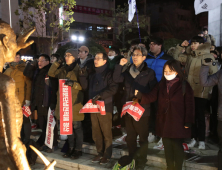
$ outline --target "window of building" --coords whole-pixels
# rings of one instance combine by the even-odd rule
[[[92,26],[90,26],[89,25],[88,30],[92,30]]]
[[[18,0],[18,4],[21,5],[22,5],[22,1],[21,3],[22,0]]]
[[[104,32],[105,28],[102,26],[97,26],[97,31]]]

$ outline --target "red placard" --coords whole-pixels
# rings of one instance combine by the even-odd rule
[[[64,85],[66,79],[60,79],[59,82],[60,101],[60,134],[63,135],[71,135],[73,133],[72,122],[73,118],[72,117],[72,94],[71,87],[69,86]]]
[[[25,117],[26,115],[27,119],[31,114],[30,106],[25,106],[25,104],[22,108],[22,110]]]
[[[93,104],[91,98],[83,107],[79,112],[80,113],[100,113],[102,115],[106,115],[105,106],[104,101],[96,101],[97,105],[95,105]]]
[[[129,101],[131,102],[126,102],[125,106],[124,104],[122,110],[121,117],[126,114],[126,112],[132,116],[135,120],[135,121],[139,121],[143,114],[145,110],[142,106],[139,105],[139,103],[133,104],[133,101]]]

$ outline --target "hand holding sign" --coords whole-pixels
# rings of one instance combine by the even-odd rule
[[[97,96],[93,97],[92,102],[94,105],[97,105],[96,101],[102,97],[99,95],[95,95]]]
[[[124,105],[123,106],[122,110],[121,117],[127,113],[133,117],[135,121],[139,121],[143,114],[145,110],[144,108],[137,103],[134,105],[133,106],[133,101],[129,101],[131,102],[128,102]]]

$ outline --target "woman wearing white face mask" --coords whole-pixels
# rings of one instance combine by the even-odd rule
[[[191,124],[194,123],[194,100],[193,91],[189,83],[185,81],[179,62],[175,60],[171,60],[166,62],[163,68],[163,76],[161,80],[151,92],[147,94],[143,94],[141,98],[138,92],[137,96],[142,99],[140,104],[145,104],[153,102],[158,100],[158,110],[156,118],[156,135],[162,137],[164,148],[167,166],[167,170],[171,170],[174,169],[178,170],[182,170],[182,167],[184,156],[183,142],[184,138],[191,138]]]

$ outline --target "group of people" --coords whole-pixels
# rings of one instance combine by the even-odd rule
[[[22,105],[30,106],[32,112],[37,111],[38,119],[38,125],[42,132],[40,137],[37,142],[41,146],[40,149],[49,152],[53,152],[58,145],[58,129],[57,124],[54,129],[53,149],[49,148],[44,145],[46,134],[47,117],[49,108],[55,111],[55,118],[59,123],[60,115],[60,97],[58,89],[58,79],[66,79],[65,85],[71,86],[72,96],[73,134],[68,136],[67,142],[69,147],[68,151],[62,156],[66,158],[77,159],[82,155],[82,146],[84,138],[88,135],[92,135],[93,140],[95,143],[98,155],[93,158],[91,162],[98,162],[104,164],[108,163],[112,155],[112,131],[113,107],[116,106],[119,114],[121,113],[122,107],[126,102],[133,101],[133,104],[139,103],[145,110],[141,117],[137,122],[130,114],[126,113],[121,119],[121,124],[124,125],[127,134],[126,141],[129,154],[129,159],[135,160],[136,170],[144,169],[147,160],[148,142],[148,138],[149,134],[155,135],[162,138],[168,170],[182,170],[182,166],[184,157],[184,150],[183,145],[184,139],[190,138],[191,140],[188,146],[193,147],[198,143],[199,149],[205,149],[205,112],[208,100],[213,87],[218,84],[219,92],[218,127],[218,135],[220,139],[220,149],[222,149],[222,135],[220,127],[222,127],[221,94],[222,73],[214,55],[210,50],[212,43],[206,40],[201,36],[195,36],[189,41],[185,41],[177,46],[169,53],[164,52],[163,43],[163,39],[156,37],[151,37],[149,47],[149,53],[144,44],[133,44],[127,56],[122,56],[117,48],[111,48],[108,53],[100,52],[96,53],[94,58],[90,55],[88,47],[82,46],[78,49],[68,49],[62,57],[57,54],[52,54],[51,58],[46,54],[41,54],[38,58],[26,64],[21,60],[21,56],[18,52],[13,63],[11,63],[4,73],[14,79],[16,86],[16,93]],[[98,113],[85,114],[79,113],[80,109],[91,99],[93,104],[98,100],[104,101],[106,114],[102,115]],[[22,140],[25,143],[30,140],[31,128],[29,118],[23,116]],[[138,135],[140,148],[137,148],[137,139]],[[222,150],[218,152],[222,156]],[[89,123],[91,128],[87,128]]]

